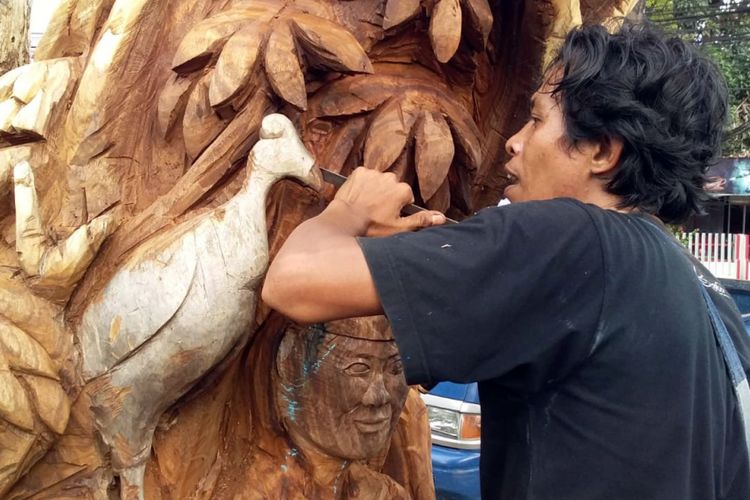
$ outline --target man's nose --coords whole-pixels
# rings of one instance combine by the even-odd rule
[[[508,155],[512,156],[516,156],[521,150],[521,143],[519,133],[516,133],[506,141],[505,146],[505,150]]]
[[[362,403],[368,406],[381,406],[387,404],[389,400],[389,394],[386,388],[382,374],[377,374],[372,380],[363,396]]]

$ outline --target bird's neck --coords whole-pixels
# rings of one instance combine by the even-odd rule
[[[248,173],[248,178],[243,187],[229,203],[229,208],[237,209],[240,220],[246,221],[250,219],[257,221],[265,221],[265,209],[267,196],[270,189],[278,178],[273,174],[263,170],[255,169]]]

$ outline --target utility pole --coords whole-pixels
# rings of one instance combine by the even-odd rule
[[[29,36],[28,38],[31,0],[0,0],[0,76],[13,68],[29,63]]]

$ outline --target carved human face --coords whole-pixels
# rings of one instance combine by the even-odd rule
[[[277,403],[292,441],[304,450],[311,445],[327,455],[349,460],[370,459],[382,452],[387,444],[403,407],[408,389],[406,384],[398,351],[393,341],[366,340],[329,334],[318,334],[318,339],[310,338],[312,332],[289,332],[282,342],[277,359],[280,383],[277,389]]]

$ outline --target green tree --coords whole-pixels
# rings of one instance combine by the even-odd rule
[[[750,156],[750,0],[647,0],[646,15],[665,30],[697,45],[717,63],[726,78],[730,93],[730,119],[725,135],[723,156]]]

